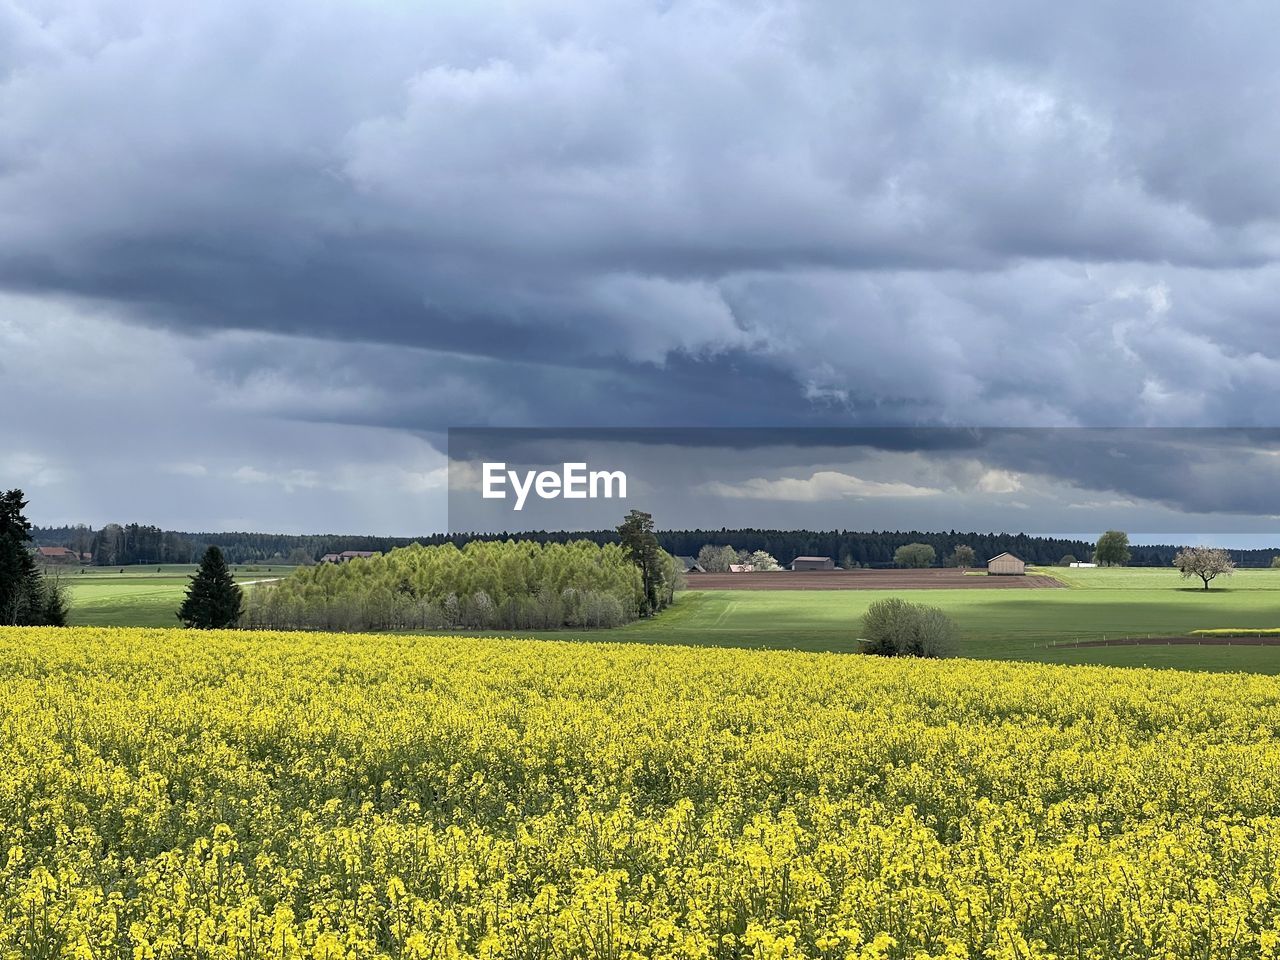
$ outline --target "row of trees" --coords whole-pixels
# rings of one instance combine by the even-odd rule
[[[302,536],[237,532],[223,533],[179,533],[136,524],[110,524],[98,531],[88,527],[35,528],[32,532],[37,544],[66,546],[80,553],[93,552],[94,562],[111,567],[135,563],[193,562],[211,545],[219,546],[229,563],[312,563],[327,553],[355,550],[387,551],[417,542],[430,546],[451,543],[461,547],[475,540],[499,541],[517,539],[545,543],[584,539],[600,544],[621,542],[617,529],[585,532],[545,531],[484,534],[442,534],[419,538],[327,535]],[[738,554],[763,552],[787,565],[798,555],[830,556],[845,568],[894,566],[897,548],[920,542],[934,547],[935,557],[949,558],[960,545],[973,549],[978,563],[1004,552],[1010,552],[1033,564],[1052,565],[1068,554],[1085,560],[1093,555],[1096,545],[1087,541],[997,533],[960,532],[723,529],[654,531],[660,547],[674,555],[699,555],[702,547],[734,545]],[[1169,567],[1180,548],[1176,545],[1128,546],[1126,564]],[[1238,566],[1268,567],[1272,562],[1274,550],[1234,550],[1231,556]]]
[[[749,551],[737,549],[730,545],[719,546],[707,544],[699,549],[696,559],[698,563],[706,572],[717,573],[729,572],[732,566],[738,565],[743,566],[753,572],[769,572],[783,570],[782,566],[775,557],[763,550]]]
[[[577,541],[564,544],[539,544],[531,541],[473,542],[460,549],[452,545],[402,547],[382,556],[340,564],[301,568],[277,584],[262,584],[249,594],[243,623],[249,627],[343,630],[429,629],[487,629],[530,630],[569,627],[613,627],[653,613],[670,603],[682,580],[682,571],[673,557],[647,541],[642,528],[628,532],[634,536],[633,547]]]
[[[894,551],[894,566],[909,568],[925,568],[934,566],[937,560],[937,550],[930,544],[916,542],[903,545]],[[943,566],[965,569],[969,569],[976,565],[977,559],[976,551],[968,544],[957,544],[943,560]]]
[[[0,496],[0,625],[65,626],[68,604],[65,590],[57,578],[46,576],[30,550],[31,526],[24,513],[27,503],[21,490],[13,489]]]

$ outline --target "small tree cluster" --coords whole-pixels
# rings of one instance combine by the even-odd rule
[[[706,572],[717,573],[728,573],[733,565],[742,565],[754,572],[781,571],[783,567],[774,556],[762,549],[754,551],[738,550],[729,545],[720,546],[708,544],[700,548],[696,561]]]
[[[956,546],[952,553],[945,560],[945,566],[966,570],[971,569],[976,563],[976,554],[972,547],[962,544]]]
[[[1079,562],[1075,556],[1071,554],[1065,554],[1058,562],[1058,566],[1063,567],[1070,567],[1075,563]]]
[[[921,543],[910,543],[897,548],[894,554],[894,562],[896,566],[907,568],[924,568],[931,567],[935,563],[937,554],[935,549],[932,545]]]
[[[597,545],[586,541],[547,543],[509,541],[473,541],[461,549],[451,545],[402,547],[373,558],[301,568],[276,583],[260,584],[249,593],[244,625],[257,628],[355,631],[401,629],[541,630],[568,627],[613,627],[636,619],[644,608],[645,590],[640,567],[620,544]],[[670,603],[684,576],[678,561],[662,550],[654,559],[655,591],[659,608]]]
[[[721,546],[706,544],[699,551],[696,562],[708,573],[724,573],[729,572],[731,565],[739,563],[738,551],[730,545]]]
[[[945,657],[953,654],[957,645],[957,626],[940,608],[910,602],[894,597],[871,602],[863,619],[862,631],[868,653],[885,656]]]
[[[1272,559],[1271,568],[1274,569],[1280,569],[1280,556],[1277,556]]]

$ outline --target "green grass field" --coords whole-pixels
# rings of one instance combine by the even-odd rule
[[[196,565],[126,566],[122,574],[119,567],[50,568],[50,573],[61,577],[68,586],[71,600],[70,624],[75,625],[98,626],[148,626],[171,627],[177,624],[176,613],[185,594],[189,578],[196,571]],[[294,567],[276,564],[244,564],[231,567],[237,582],[246,583],[289,575]]]
[[[942,608],[957,621],[961,631],[961,655],[981,659],[1008,659],[1067,664],[1081,663],[1280,673],[1280,647],[1218,646],[1052,647],[1070,641],[1148,635],[1185,635],[1196,629],[1231,627],[1280,627],[1280,570],[1248,570],[1220,580],[1207,592],[1168,569],[1109,569],[1036,571],[1052,572],[1069,585],[1068,589],[1020,590],[804,591],[690,591],[662,616],[607,632],[610,640],[701,645],[847,651],[857,650],[858,623],[869,602],[892,594]],[[582,634],[558,632],[555,637],[571,638]]]
[[[1139,635],[1185,635],[1196,629],[1280,627],[1280,570],[1249,570],[1218,580],[1208,592],[1169,569],[1120,568],[1084,570],[1047,570],[1068,584],[1068,589],[1022,590],[805,591],[688,591],[660,617],[605,632],[556,631],[543,637],[825,651],[855,651],[861,616],[871,601],[891,594],[940,607],[956,620],[961,630],[961,655],[978,658],[1280,673],[1280,647],[1220,646],[1055,647],[1051,644]],[[63,575],[71,588],[73,625],[171,626],[194,566],[153,567],[97,569]],[[242,564],[233,572],[244,583],[288,575],[292,567]]]

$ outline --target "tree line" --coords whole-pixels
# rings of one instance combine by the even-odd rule
[[[516,539],[543,544],[585,540],[601,545],[621,542],[618,530],[505,532],[490,534],[439,534],[417,537],[264,534],[247,532],[195,533],[164,531],[154,526],[109,524],[99,530],[81,526],[34,528],[31,532],[36,544],[66,546],[81,553],[94,553],[93,563],[109,567],[133,564],[195,562],[209,546],[219,546],[229,564],[265,562],[301,564],[316,562],[326,554],[350,550],[386,551],[416,543],[431,546]],[[703,546],[731,546],[747,555],[760,551],[788,566],[796,556],[829,556],[842,567],[893,567],[897,548],[918,542],[932,546],[939,561],[952,555],[959,545],[973,548],[978,566],[1000,553],[1010,552],[1032,564],[1051,565],[1070,555],[1081,560],[1091,559],[1095,543],[1084,540],[1032,536],[1024,534],[961,532],[733,529],[655,531],[660,548],[671,554],[697,557]],[[1129,566],[1172,566],[1181,545],[1129,545]],[[1276,548],[1228,551],[1237,567],[1268,567],[1276,556]]]

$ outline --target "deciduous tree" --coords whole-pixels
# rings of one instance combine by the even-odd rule
[[[763,550],[758,550],[753,552],[747,557],[745,562],[756,572],[763,572],[778,571],[783,568],[772,555]]]
[[[1217,548],[1195,547],[1188,547],[1181,550],[1175,558],[1174,565],[1181,573],[1184,580],[1196,576],[1202,579],[1204,589],[1209,590],[1210,581],[1219,576],[1231,576],[1234,572],[1235,566],[1226,550]]]
[[[1108,530],[1097,541],[1094,554],[1094,562],[1107,566],[1124,565],[1128,563],[1130,559],[1129,539],[1126,532],[1114,530]]]
[[[894,555],[894,561],[897,566],[909,568],[923,568],[932,566],[936,559],[936,551],[932,545],[921,543],[910,543],[896,549]]]

